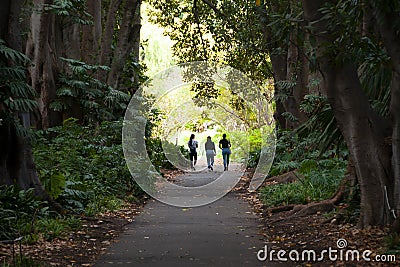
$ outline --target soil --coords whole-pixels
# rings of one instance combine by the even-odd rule
[[[260,232],[269,251],[274,250],[296,251],[313,250],[320,252],[329,248],[338,249],[337,245],[338,240],[344,239],[347,244],[343,250],[357,250],[361,253],[366,250],[372,251],[370,258],[386,253],[385,240],[388,235],[388,229],[371,228],[360,230],[353,224],[339,224],[324,213],[298,217],[290,216],[292,212],[281,212],[272,214],[268,212],[268,207],[264,206],[258,197],[258,193],[247,191],[250,180],[250,171],[238,184],[233,190],[239,198],[243,198],[252,203],[254,210],[260,217],[259,221]],[[135,220],[135,216],[140,213],[146,202],[146,197],[139,203],[126,203],[122,209],[112,212],[103,213],[94,218],[82,218],[82,228],[78,231],[50,241],[41,241],[33,245],[22,244],[21,249],[23,257],[34,259],[38,264],[37,266],[93,266],[99,256],[124,230],[125,226]],[[383,263],[359,261],[332,261],[326,256],[324,261],[316,262],[295,262],[296,266],[396,266],[399,264],[387,262]],[[12,262],[12,245],[0,245],[0,262]],[[163,170],[164,174],[171,180],[181,172]],[[18,258],[19,245],[15,244],[16,254]]]

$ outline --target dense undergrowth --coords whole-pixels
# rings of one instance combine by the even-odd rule
[[[58,202],[65,208],[76,213],[83,213],[91,215],[101,212],[105,209],[111,209],[119,205],[121,199],[128,195],[135,197],[141,195],[142,191],[133,180],[125,163],[122,147],[121,134],[122,122],[105,122],[98,126],[81,126],[72,120],[68,120],[61,126],[42,131],[36,132],[36,139],[34,143],[34,157],[41,181],[52,198]]]
[[[292,170],[297,177],[296,182],[271,185],[262,188],[260,194],[263,201],[269,207],[292,204],[305,204],[315,201],[319,201],[330,198],[336,191],[345,173],[347,164],[347,150],[332,146],[332,149],[321,152],[319,145],[316,141],[316,136],[312,135],[302,138],[297,135],[295,131],[280,132],[277,142],[276,153],[275,159],[270,171],[269,177],[281,175]]]
[[[46,130],[35,131],[32,136],[35,164],[42,183],[48,193],[64,210],[63,215],[53,211],[48,203],[37,198],[32,190],[23,191],[14,186],[0,187],[0,240],[13,240],[19,237],[23,237],[23,242],[34,243],[41,239],[50,240],[80,227],[82,216],[94,216],[102,212],[118,209],[123,205],[124,201],[138,201],[144,194],[140,187],[136,184],[128,169],[124,158],[121,137],[122,121],[104,122],[95,126],[82,126],[72,119],[65,121],[63,125]],[[163,153],[159,153],[161,144],[160,140],[148,138],[146,143],[148,150],[153,152],[148,155],[157,168],[171,168],[170,164]]]

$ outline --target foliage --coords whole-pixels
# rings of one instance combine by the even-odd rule
[[[325,98],[318,96],[308,95],[302,104],[301,108],[310,115],[309,120],[295,130],[279,131],[274,162],[269,175],[274,176],[280,175],[290,171],[295,171],[298,175],[298,181],[291,183],[266,186],[261,190],[261,196],[265,203],[271,206],[293,204],[304,204],[314,201],[319,201],[331,197],[336,190],[339,183],[344,176],[347,162],[347,151],[342,142],[341,135],[337,127],[330,107],[326,102]]]
[[[14,115],[15,116],[16,112],[28,112],[37,107],[37,102],[33,99],[36,95],[35,91],[26,82],[26,65],[31,61],[23,54],[6,46],[5,42],[0,38],[0,125],[2,120],[8,121],[12,123],[16,123]]]
[[[22,256],[17,257],[14,259],[13,259],[12,263],[8,263],[4,262],[0,266],[3,267],[27,267],[25,266],[34,267],[43,267],[43,263],[38,262],[38,261],[31,258],[25,257],[21,255]]]
[[[114,120],[122,117],[123,112],[126,108],[130,98],[128,94],[113,88],[95,78],[95,74],[100,70],[108,70],[109,68],[105,66],[90,65],[80,61],[72,59],[60,58],[69,65],[71,73],[65,73],[61,74],[58,80],[58,88],[56,93],[58,98],[51,104],[51,108],[57,111],[70,111],[79,108],[83,114],[85,122],[98,122],[106,120]]]
[[[172,54],[171,48],[173,44],[170,38],[163,34],[163,29],[149,22],[148,10],[151,9],[146,2],[142,2],[142,6],[141,9],[142,13],[141,44],[142,49],[141,53],[142,62],[147,66],[147,70],[146,74],[151,77],[160,71],[164,70],[169,67],[173,65],[174,61]]]
[[[50,4],[45,4],[45,9],[54,13],[58,16],[68,18],[72,20],[72,22],[77,23],[84,25],[88,25],[93,24],[92,17],[89,13],[85,11],[85,0],[55,0]]]
[[[26,191],[20,190],[13,186],[2,186],[0,189],[0,240],[5,239],[14,239],[18,237],[33,232],[32,225],[30,225],[38,219],[44,218],[50,214],[46,203],[35,198],[33,189],[31,189]],[[23,230],[22,225],[28,226]]]
[[[400,255],[400,234],[396,232],[394,232],[385,237],[384,241],[385,243],[386,251],[387,249],[386,254],[399,255]]]
[[[81,126],[71,119],[64,122],[63,126],[51,128],[45,131],[37,131],[33,149],[35,161],[42,182],[50,194],[66,208],[78,212],[98,213],[108,207],[110,208],[118,206],[116,198],[122,198],[128,194],[139,195],[143,193],[133,180],[125,163],[122,149],[121,136],[122,122],[103,122],[99,127],[89,126]]]
[[[316,145],[313,138],[308,138],[300,139],[296,133],[289,131],[279,131],[278,133],[279,137],[277,141],[276,148],[276,152],[275,156],[274,163],[270,171],[270,176],[274,176],[279,175],[292,170],[296,169],[300,166],[300,162],[305,159],[310,158],[315,158],[318,154],[315,149]]]
[[[47,202],[37,199],[32,188],[26,191],[20,190],[13,186],[2,186],[0,189],[0,240],[14,240],[22,236],[27,243],[34,243],[40,239],[50,240],[58,237],[62,235],[67,231],[74,230],[80,227],[80,219],[73,217],[63,217],[49,210],[49,207]]]
[[[296,132],[299,136],[304,137],[312,135],[316,136],[315,143],[319,144],[318,148],[322,153],[326,151],[331,146],[336,144],[339,148],[344,145],[343,143],[344,141],[341,133],[338,127],[331,107],[328,103],[326,97],[309,94],[304,97],[304,101],[301,103],[300,107],[303,112],[309,116],[308,120],[306,121],[296,129]]]
[[[147,152],[152,163],[155,167],[157,171],[160,171],[160,168],[174,169],[175,168],[167,158],[164,151],[163,146],[161,139],[157,138],[153,139],[149,138],[151,139],[146,139],[146,146]],[[179,150],[183,155],[187,154],[187,150],[183,146],[179,146]],[[174,144],[168,143],[163,144],[166,145],[174,146]],[[188,155],[186,155],[187,159]]]
[[[327,159],[319,161],[305,159],[301,162],[298,173],[304,175],[304,178],[300,178],[300,174],[298,177],[298,181],[292,183],[267,186],[263,188],[260,194],[265,204],[269,206],[275,206],[293,204],[306,204],[313,201],[320,201],[331,197],[337,188],[346,170],[346,161],[336,158],[332,159]]]
[[[255,80],[263,80],[271,75],[270,64],[262,35],[258,34],[262,31],[258,16],[258,12],[253,2],[249,1],[186,1],[171,0],[155,1],[149,1],[152,8],[149,13],[150,21],[156,23],[165,28],[165,33],[175,42],[173,48],[174,54],[179,62],[187,62],[201,60],[205,60],[224,63],[229,65],[236,69],[240,70]]]
[[[142,84],[147,81],[149,77],[146,76],[145,73],[147,71],[147,67],[142,63],[140,63],[136,62],[136,57],[135,53],[137,52],[134,52],[130,53],[125,63],[124,71],[121,75],[122,85],[119,87],[124,88],[124,91],[128,91],[132,94],[134,94],[141,84]]]

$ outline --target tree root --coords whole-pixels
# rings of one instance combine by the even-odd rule
[[[298,204],[300,205],[288,205],[279,207],[275,207],[268,210],[270,214],[271,213],[276,213],[285,211],[289,211],[289,212],[287,217],[278,219],[273,221],[273,223],[279,221],[291,219],[297,217],[306,216],[319,213],[324,213],[329,212],[335,209],[340,202],[345,198],[346,194],[346,183],[347,179],[345,178],[336,192],[333,197],[327,200],[324,200],[320,202],[316,202],[310,203],[306,205]]]
[[[279,184],[290,183],[295,181],[298,180],[298,176],[301,174],[296,173],[295,174],[296,170],[292,171],[291,171],[278,176],[275,176],[265,180],[265,182],[270,183]]]

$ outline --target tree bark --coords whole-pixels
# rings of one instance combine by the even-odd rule
[[[64,47],[63,56],[66,58],[70,58],[78,60],[82,59],[81,58],[81,53],[80,46],[81,42],[80,37],[80,25],[75,23],[71,25],[71,22],[67,22],[67,24],[63,29],[63,44],[65,48]],[[61,68],[64,70],[65,72],[65,68]]]
[[[82,51],[83,61],[89,64],[97,64],[96,60],[97,58],[102,31],[101,10],[101,1],[95,0],[86,0],[87,7],[87,11],[93,18],[93,25],[84,25],[82,28]]]
[[[264,7],[259,9],[260,21],[263,37],[263,43],[265,44],[265,48],[269,53],[273,72],[275,95],[276,110],[274,116],[274,117],[278,124],[280,129],[287,129],[286,120],[282,115],[285,111],[285,106],[282,99],[276,97],[277,95],[281,95],[283,93],[278,83],[280,81],[286,80],[287,74],[287,44],[278,44],[272,41],[271,34],[268,26],[269,22],[268,14]],[[276,53],[273,49],[281,46],[281,53]]]
[[[264,8],[259,9],[260,18],[260,22],[263,34],[263,41],[269,53],[272,66],[275,85],[275,96],[287,95],[287,92],[283,91],[278,82],[283,81],[292,81],[297,84],[292,88],[291,88],[286,100],[279,98],[275,98],[276,106],[275,118],[277,121],[281,129],[295,129],[299,124],[307,119],[306,115],[300,110],[300,104],[307,92],[308,76],[308,62],[305,58],[304,52],[302,49],[301,44],[297,44],[297,32],[292,32],[289,37],[291,41],[285,42],[275,40],[274,41],[268,25],[269,23],[268,13]],[[294,115],[299,121],[289,121],[281,115],[286,112],[288,112]],[[271,1],[268,6],[274,11],[278,11],[281,7],[280,5]],[[276,54],[277,47],[281,52]],[[293,9],[296,7],[290,7]]]
[[[397,220],[400,220],[400,42],[399,44],[400,34],[397,26],[400,21],[394,8],[392,9],[385,6],[385,10],[389,10],[388,12],[384,12],[380,7],[375,4],[374,8],[378,17],[375,21],[378,21],[377,27],[383,39],[384,44],[391,59],[392,68],[391,91],[391,100],[389,109],[392,126],[392,134],[391,138],[392,142],[392,154],[391,163],[393,179],[394,179],[393,203],[390,203],[397,217]]]
[[[108,75],[107,84],[115,88],[118,88],[121,75],[124,69],[125,63],[130,53],[134,52],[133,48],[137,38],[140,38],[140,8],[141,0],[126,0],[125,5],[125,10],[121,27],[118,34],[118,43],[116,48],[115,48],[112,60],[111,69]]]
[[[6,43],[15,50],[21,52],[23,51],[22,46],[21,32],[21,28],[19,24],[20,14],[24,1],[22,0],[15,0],[10,2],[10,10],[8,24],[8,31],[6,37]]]
[[[302,0],[306,19],[314,25],[314,31],[317,41],[317,54],[329,102],[332,106],[339,127],[345,139],[355,166],[357,177],[359,181],[361,193],[361,212],[359,224],[361,228],[371,225],[385,225],[389,215],[385,210],[384,186],[392,189],[393,182],[390,172],[390,146],[383,141],[390,133],[390,125],[385,119],[379,116],[372,110],[367,97],[363,91],[357,73],[357,66],[352,62],[347,61],[341,64],[335,63],[335,54],[330,50],[323,49],[333,41],[333,31],[327,27],[327,22],[321,19],[322,15],[318,10],[328,1],[318,0]]]
[[[287,61],[287,76],[285,80],[295,82],[294,87],[289,91],[291,91],[286,101],[283,102],[286,112],[289,112],[294,115],[297,119],[297,121],[286,121],[286,128],[293,129],[297,127],[302,123],[306,121],[307,117],[300,109],[300,105],[304,98],[307,93],[308,75],[308,64],[305,58],[304,52],[301,47],[302,45],[297,43],[297,37],[298,33],[293,31],[289,35],[290,41],[288,46]]]
[[[121,5],[122,0],[111,0],[107,14],[106,22],[105,20],[104,25],[104,29],[101,41],[101,49],[99,58],[98,62],[102,65],[110,66],[112,61],[112,44],[114,37],[114,31],[116,20],[116,15]],[[108,79],[105,71],[100,71],[99,74],[100,74],[98,78],[104,82]]]
[[[40,10],[37,12],[33,11],[31,18],[31,31],[27,46],[27,50],[26,54],[31,58],[34,64],[30,69],[30,76],[32,87],[39,93],[40,97],[38,100],[40,115],[41,115],[39,128],[46,129],[53,126],[60,125],[62,121],[61,114],[50,109],[50,104],[56,97],[56,84],[55,79],[57,75],[56,71],[57,69],[56,63],[58,59],[55,48],[50,45],[52,33],[54,32],[54,15],[44,10],[44,5],[51,4],[52,0],[35,0],[34,2],[36,10]]]
[[[3,121],[0,125],[0,185],[17,185],[21,189],[25,190],[30,188],[34,188],[36,195],[40,196],[42,199],[49,200],[51,204],[52,201],[42,185],[38,177],[33,160],[33,157],[30,144],[27,138],[19,134],[16,127],[18,127],[11,121]],[[20,1],[10,0],[3,4],[11,8],[7,11],[2,9],[2,16],[6,18],[7,23],[1,24],[0,27],[0,39],[9,40],[8,46],[15,50],[21,50],[22,46],[21,37],[11,36],[9,35],[20,34],[19,31],[13,32],[13,29],[19,29],[19,18],[22,5]],[[18,114],[9,114],[17,118],[18,118]],[[3,110],[0,112],[7,112]]]

